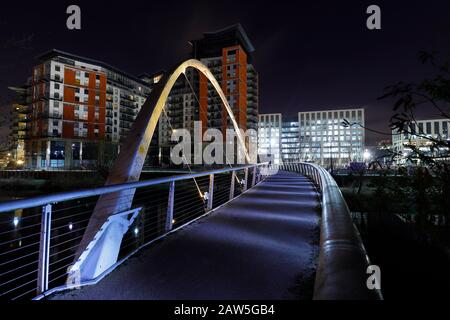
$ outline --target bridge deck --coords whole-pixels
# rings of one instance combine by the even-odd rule
[[[284,172],[279,172],[233,201],[205,217],[166,238],[162,241],[144,249],[119,267],[96,285],[53,295],[51,299],[287,299],[310,298],[312,294],[316,259],[318,252],[319,228],[318,223],[319,217],[317,192],[309,180],[297,174]]]

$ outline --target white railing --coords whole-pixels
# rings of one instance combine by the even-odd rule
[[[50,293],[72,287],[67,282],[70,269],[74,264],[77,250],[99,196],[125,190],[136,189],[130,211],[113,214],[105,224],[111,223],[112,219],[123,219],[126,229],[120,244],[120,250],[115,264],[96,278],[76,285],[89,285],[97,282],[130,256],[143,247],[199,218],[235,198],[267,177],[268,164],[264,163],[168,177],[130,183],[119,184],[90,189],[59,193],[0,203],[0,299],[25,299],[40,298]]]

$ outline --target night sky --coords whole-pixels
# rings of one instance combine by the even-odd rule
[[[388,132],[388,121],[392,112],[391,101],[376,101],[386,86],[398,82],[419,80],[430,74],[430,69],[420,64],[417,59],[419,50],[431,50],[450,51],[450,1],[307,1],[217,1],[130,1],[125,2],[109,1],[82,2],[78,1],[42,1],[30,3],[19,1],[2,1],[0,5],[0,109],[3,115],[7,112],[6,106],[13,98],[6,86],[22,84],[31,73],[31,67],[36,63],[35,56],[54,48],[103,61],[132,74],[150,73],[170,67],[186,58],[190,51],[189,40],[201,37],[203,32],[216,30],[238,22],[242,24],[255,48],[254,65],[260,75],[260,113],[281,112],[287,116],[300,111],[366,106],[367,126]],[[71,4],[79,4],[82,12],[82,30],[72,32],[66,28],[66,7]],[[382,30],[371,31],[366,28],[366,8],[371,4],[380,5],[382,12]],[[368,135],[368,145],[386,137]],[[430,110],[422,110],[421,114],[428,117]]]

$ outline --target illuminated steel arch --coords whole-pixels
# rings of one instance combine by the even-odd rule
[[[169,72],[163,75],[152,91],[140,110],[126,139],[122,145],[117,159],[106,181],[107,185],[138,181],[140,176],[153,135],[162,112],[172,88],[179,77],[186,72],[187,68],[193,68],[199,71],[209,80],[220,97],[234,127],[239,143],[243,150],[247,162],[251,163],[244,140],[235,119],[231,108],[219,84],[206,65],[195,59],[190,59],[182,63]],[[117,261],[121,241],[124,233],[128,228],[126,220],[108,224],[108,231],[102,234],[103,241],[97,239],[95,245],[92,243],[96,233],[113,214],[130,210],[136,189],[132,189],[100,196],[89,222],[75,258],[76,262],[72,269],[80,272],[82,280],[93,279]]]
[[[140,175],[149,146],[157,124],[172,88],[179,77],[186,72],[187,68],[193,68],[204,74],[211,83],[218,94],[232,122],[237,135],[238,141],[244,151],[247,162],[251,162],[246,148],[245,143],[235,119],[231,108],[222,90],[220,85],[207,67],[202,63],[195,59],[189,59],[179,65],[173,70],[162,77],[155,87],[142,107],[126,139],[121,147],[120,153],[109,177],[106,184],[113,184],[139,180]]]

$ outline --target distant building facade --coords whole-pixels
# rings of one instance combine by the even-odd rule
[[[39,64],[33,67],[32,75],[26,85],[12,89],[18,93],[21,101],[13,106],[16,126],[13,131],[13,138],[19,150],[23,148],[25,166],[29,168],[67,168],[99,165],[113,159],[118,152],[119,144],[126,136],[135,118],[151,89],[151,84],[102,62],[56,50],[53,50],[39,57]]]
[[[299,112],[298,117],[300,132],[300,161],[313,162],[327,168],[332,167],[343,167],[352,162],[364,162],[365,136],[365,117],[363,107],[356,109],[346,109],[319,111]],[[358,124],[348,127],[341,126],[345,118],[348,122]]]
[[[364,108],[350,109],[319,111],[299,112],[297,117],[284,117],[280,114],[259,114],[258,151],[260,156],[271,154],[280,162],[313,162],[325,167],[344,167],[352,162],[364,162],[365,134],[364,130],[365,122]],[[347,128],[341,125],[344,119],[357,124]]]
[[[446,148],[442,148],[439,150],[430,151],[430,147],[433,143],[426,137],[441,140],[450,140],[449,134],[450,120],[448,119],[425,119],[423,120],[417,120],[416,123],[409,123],[407,128],[403,132],[399,133],[395,130],[392,131],[392,147],[394,152],[402,154],[397,157],[397,164],[403,164],[407,163],[407,157],[411,154],[412,150],[410,146],[414,146],[427,155],[441,158],[441,160],[450,160],[449,152]],[[420,163],[420,159],[414,160],[415,164]]]
[[[294,117],[290,117],[283,119],[282,123],[281,146],[281,154],[283,163],[295,162],[299,162],[300,158],[300,144],[299,135],[300,129],[298,120]]]
[[[258,131],[258,154],[261,161],[272,161],[273,164],[282,164],[281,153],[282,122],[282,113],[275,113],[273,114],[259,114]]]

